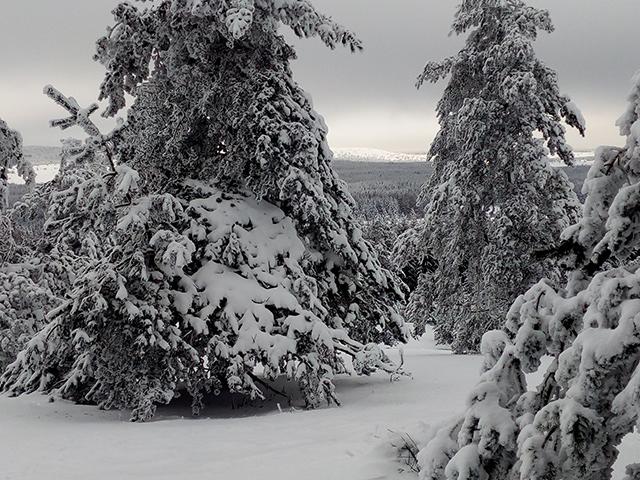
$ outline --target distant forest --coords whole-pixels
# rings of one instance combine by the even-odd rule
[[[431,174],[432,170],[430,163],[396,163],[362,162],[335,160],[333,164],[341,179],[346,182],[358,206],[358,216],[366,220],[372,220],[381,216],[385,217],[398,215],[410,217],[423,215],[422,208],[417,202],[420,191],[422,185]],[[572,182],[579,199],[583,200],[581,189],[589,167],[584,165],[564,169]],[[11,205],[20,199],[27,189],[22,185],[10,184],[9,201]]]
[[[398,216],[411,217],[423,215],[422,207],[417,201],[423,183],[428,179],[432,172],[432,166],[428,163],[388,163],[343,161],[337,160],[333,164],[341,179],[348,183],[351,192],[358,206],[358,214],[362,219],[370,221],[380,217]],[[584,199],[581,190],[589,168],[586,164],[564,169],[573,184],[576,192],[581,201]]]

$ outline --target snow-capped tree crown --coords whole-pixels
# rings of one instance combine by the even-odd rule
[[[430,150],[431,157],[446,155],[448,142],[455,140],[460,151],[468,151],[468,156],[476,159],[482,152],[480,142],[490,146],[485,158],[488,164],[504,162],[504,158],[494,158],[499,144],[507,148],[522,135],[527,143],[538,144],[531,139],[534,131],[542,135],[551,155],[557,154],[567,165],[573,162],[573,152],[564,137],[565,130],[560,120],[584,133],[585,127],[582,116],[568,97],[559,93],[556,73],[536,57],[533,45],[539,31],[552,32],[553,26],[548,12],[528,6],[523,0],[465,0],[458,6],[452,30],[457,34],[468,33],[466,45],[459,53],[440,62],[429,62],[418,79],[418,87],[427,81],[436,82],[450,75],[451,79],[444,95],[438,106],[438,114],[443,128],[448,122],[456,125],[451,131],[444,127]],[[484,132],[492,132],[495,124],[505,125],[502,136],[487,136]],[[511,160],[521,162],[520,157]]]
[[[342,44],[354,51],[362,49],[361,42],[350,32],[327,16],[318,12],[309,0],[163,0],[147,7],[138,7],[129,3],[122,3],[113,12],[116,23],[98,43],[96,58],[107,67],[108,72],[101,88],[101,99],[109,99],[110,103],[105,115],[112,115],[125,106],[125,93],[135,95],[138,87],[150,76],[153,70],[164,69],[178,69],[190,64],[210,64],[211,60],[220,54],[219,48],[237,48],[241,50],[251,45],[263,45],[271,49],[271,45],[280,25],[288,26],[298,37],[319,37],[330,49]],[[139,5],[148,5],[144,0],[135,0]],[[293,57],[293,51],[286,48],[288,57]]]
[[[573,251],[577,253],[578,259],[587,262],[587,273],[592,273],[612,258],[619,262],[630,261],[638,256],[640,237],[640,211],[638,207],[640,183],[640,71],[635,75],[627,109],[616,122],[621,134],[626,137],[625,147],[602,146],[597,150],[595,159],[582,190],[587,196],[585,203],[583,220],[563,233],[563,238],[574,246]]]
[[[106,67],[107,73],[101,88],[101,98],[110,100],[106,115],[112,115],[125,106],[125,94],[132,94],[136,100],[129,114],[130,135],[120,153],[132,167],[142,172],[144,187],[155,188],[193,177],[242,190],[249,187],[256,195],[278,203],[286,184],[295,183],[299,171],[306,171],[313,183],[329,175],[327,164],[332,155],[326,142],[327,128],[322,118],[313,110],[309,96],[293,82],[289,61],[296,56],[292,48],[277,31],[284,24],[301,37],[318,37],[331,48],[342,44],[355,51],[361,48],[359,40],[350,32],[315,10],[310,1],[206,1],[198,2],[167,0],[150,5],[141,2],[137,5],[123,4],[114,10],[115,23],[106,36],[98,41],[96,59]],[[352,208],[353,203],[343,184],[340,195]],[[158,97],[166,98],[166,102],[156,102]],[[318,189],[309,184],[304,190]]]

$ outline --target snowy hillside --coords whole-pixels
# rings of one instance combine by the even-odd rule
[[[589,166],[592,164],[594,157],[594,152],[590,151],[577,151],[573,153],[575,158],[574,164],[577,166]],[[566,165],[560,161],[557,157],[551,157],[551,165],[554,166],[564,167]]]
[[[44,183],[52,180],[56,174],[59,166],[61,149],[59,147],[41,146],[25,146],[23,150],[25,156],[34,167],[36,174],[36,183]],[[20,185],[24,184],[23,179],[18,176],[16,171],[13,169],[9,171],[8,182]]]

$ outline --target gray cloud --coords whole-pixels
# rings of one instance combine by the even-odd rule
[[[353,55],[345,51],[329,51],[315,40],[294,40],[300,56],[293,66],[298,80],[312,94],[317,109],[324,115],[331,130],[330,139],[334,147],[360,146],[409,151],[424,150],[437,130],[434,108],[444,85],[428,86],[420,91],[414,90],[414,80],[426,61],[445,57],[458,49],[463,39],[447,36],[456,0],[316,0],[317,6],[357,32],[366,44],[364,53]],[[0,23],[0,116],[22,131],[26,144],[56,144],[62,134],[47,128],[47,120],[62,113],[41,94],[42,86],[50,82],[85,103],[94,101],[103,69],[91,60],[94,41],[111,21],[110,10],[117,0],[22,0],[4,5]],[[623,108],[630,78],[640,65],[636,52],[637,40],[638,0],[532,0],[532,5],[550,9],[557,29],[553,35],[542,35],[537,45],[540,56],[558,71],[562,90],[570,95],[582,109],[590,126],[586,140],[570,133],[570,141],[578,149],[588,149],[602,143],[620,143],[614,123]]]

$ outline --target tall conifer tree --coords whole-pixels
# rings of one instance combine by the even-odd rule
[[[546,156],[556,155],[569,166],[574,159],[570,146],[565,142],[563,121],[584,133],[584,120],[569,99],[559,93],[556,73],[537,58],[533,46],[539,31],[551,32],[553,28],[548,12],[529,7],[523,0],[464,0],[459,5],[453,25],[453,33],[467,35],[466,44],[460,52],[444,61],[428,63],[417,85],[451,77],[438,107],[440,129],[428,153],[434,163],[434,173],[423,188],[422,199],[426,206],[425,220],[418,235],[412,231],[400,241],[414,243],[421,238],[419,257],[435,259],[435,269],[423,275],[407,310],[418,327],[434,321],[438,340],[452,344],[455,350],[461,352],[477,350],[483,333],[500,325],[510,305],[517,295],[544,276],[556,277],[558,273],[551,262],[536,259],[532,254],[556,242],[561,231],[577,219],[579,204],[566,175],[550,166]],[[397,251],[404,252],[408,248],[400,245]]]
[[[76,282],[72,296],[3,376],[3,387],[14,392],[55,389],[68,398],[93,400],[104,407],[133,408],[133,419],[144,420],[153,415],[155,404],[170,401],[181,388],[193,396],[193,409],[197,412],[207,391],[229,391],[261,398],[269,389],[268,382],[282,375],[298,383],[308,407],[336,400],[332,376],[347,370],[366,375],[379,368],[394,374],[398,369],[376,344],[403,341],[408,332],[395,306],[402,297],[402,283],[383,267],[352,216],[353,200],[331,167],[332,154],[326,142],[327,128],[305,92],[294,82],[289,64],[295,53],[278,30],[284,24],[300,37],[319,37],[330,49],[340,45],[359,51],[361,43],[348,31],[314,9],[308,0],[164,0],[154,3],[122,4],[114,10],[115,24],[99,42],[96,57],[107,69],[100,96],[108,101],[107,117],[124,108],[126,93],[135,97],[126,125],[113,141],[115,157],[113,192],[121,201],[109,203],[116,209],[112,248]],[[102,141],[95,134],[89,145]]]

